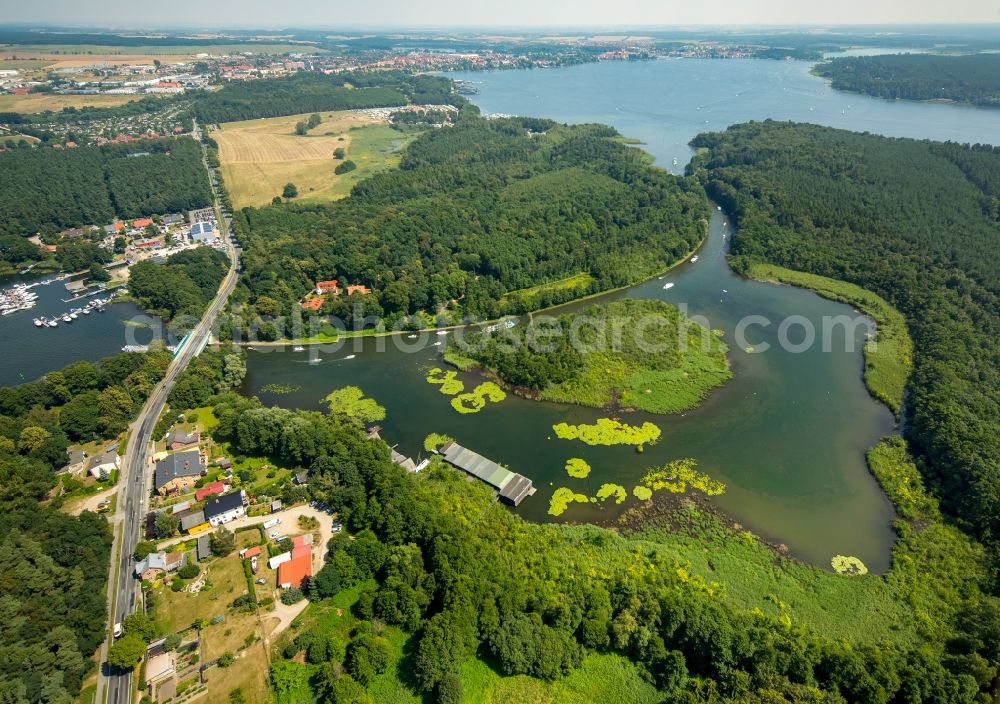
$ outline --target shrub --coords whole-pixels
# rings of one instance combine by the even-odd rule
[[[200,568],[194,564],[187,564],[178,570],[177,576],[182,579],[192,579],[200,574]]]
[[[292,605],[299,602],[304,598],[304,594],[301,589],[295,588],[283,590],[280,598],[283,604],[288,605]]]

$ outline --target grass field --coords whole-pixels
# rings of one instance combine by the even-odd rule
[[[578,289],[583,293],[594,281],[593,276],[586,272],[582,272],[556,281],[536,285],[532,287],[509,292],[504,294],[504,298],[518,298],[524,301],[527,305],[531,305],[538,295],[544,292],[564,291],[570,289]]]
[[[72,107],[79,108],[87,106],[102,107],[112,107],[121,105],[145,97],[141,95],[64,95],[42,94],[30,94],[25,96],[5,95],[0,95],[0,111],[26,113],[36,113],[48,110],[59,111],[66,107]]]
[[[883,402],[898,416],[902,407],[905,385],[912,365],[913,344],[906,328],[904,316],[888,302],[879,296],[856,285],[808,273],[791,270],[776,265],[757,263],[750,267],[748,274],[755,279],[785,283],[812,290],[824,297],[854,306],[875,320],[877,324],[877,338],[865,345],[865,383],[871,394]]]
[[[295,123],[308,119],[309,115],[303,115],[228,123],[211,135],[218,143],[224,181],[236,208],[267,205],[280,193],[286,183],[294,183],[299,190],[298,202],[324,202],[346,197],[355,183],[377,171],[394,167],[399,163],[399,152],[417,133],[402,133],[383,123],[377,123],[365,114],[350,112],[321,113],[323,121],[304,136],[295,135]],[[333,173],[339,161],[332,157],[336,148],[345,148],[347,158],[356,163],[358,168],[339,177]]]
[[[54,61],[41,59],[0,59],[0,69],[13,69],[21,71],[25,71],[36,70],[51,65]]]

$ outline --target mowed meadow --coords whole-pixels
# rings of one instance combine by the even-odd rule
[[[224,181],[235,208],[268,205],[275,196],[281,194],[286,183],[295,183],[299,193],[297,201],[328,201],[346,197],[355,183],[378,171],[398,166],[401,151],[418,133],[410,131],[402,132],[362,111],[321,112],[322,121],[304,135],[296,135],[296,123],[309,120],[309,114],[226,123],[211,135],[218,143]],[[337,176],[333,171],[341,161],[332,156],[337,148],[345,149],[346,159],[355,162],[357,169]]]

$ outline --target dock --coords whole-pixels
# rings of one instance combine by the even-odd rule
[[[437,450],[448,463],[457,468],[493,487],[501,500],[516,507],[527,497],[533,495],[536,491],[531,480],[522,475],[509,470],[475,452],[461,446],[454,442],[449,442]]]

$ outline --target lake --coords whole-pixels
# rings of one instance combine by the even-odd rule
[[[39,296],[34,308],[0,317],[0,386],[7,386],[35,380],[47,373],[81,360],[94,361],[117,353],[128,343],[147,344],[152,337],[151,329],[127,327],[125,322],[134,319],[154,322],[132,303],[125,302],[107,306],[104,313],[93,312],[88,315],[79,315],[78,319],[69,324],[59,321],[57,328],[36,328],[32,322],[35,317],[53,317],[83,306],[91,299],[84,299],[70,303],[62,302],[72,296],[65,288],[65,281],[58,281],[30,289]],[[54,274],[39,277],[21,276],[0,278],[0,288],[7,288],[17,283],[30,283],[53,278]]]
[[[725,332],[735,377],[698,408],[681,416],[626,415],[625,422],[653,421],[664,431],[659,443],[640,454],[627,447],[597,448],[553,438],[552,424],[591,422],[608,414],[595,409],[534,402],[512,397],[475,415],[459,415],[423,374],[438,363],[434,335],[407,344],[418,349],[406,354],[384,339],[355,340],[318,352],[319,363],[310,363],[311,352],[260,351],[249,355],[246,389],[268,403],[316,409],[324,395],[338,386],[357,385],[388,408],[383,436],[405,454],[418,456],[424,435],[438,431],[532,479],[539,491],[517,509],[526,519],[544,521],[550,495],[557,486],[570,486],[591,495],[602,482],[615,482],[630,490],[649,467],[688,456],[697,459],[700,469],[727,484],[727,492],[713,501],[730,516],[763,537],[786,544],[796,555],[825,568],[834,554],[855,555],[874,572],[889,568],[892,508],[865,467],[864,450],[895,427],[891,413],[870,398],[862,384],[861,331],[852,331],[848,347],[835,333],[830,353],[815,346],[798,355],[776,346],[777,322],[794,314],[817,325],[823,317],[850,314],[850,309],[801,290],[741,280],[724,262],[725,234],[731,234],[723,214],[715,212],[698,264],[685,264],[667,276],[676,285],[666,292],[658,279],[609,296],[655,297],[683,305]],[[686,144],[700,131],[722,129],[731,123],[770,118],[804,121],[895,136],[1000,143],[1000,120],[997,112],[971,107],[884,101],[836,92],[801,62],[685,60],[628,63],[606,62],[562,69],[460,74],[453,76],[475,84],[481,93],[473,98],[484,112],[541,116],[567,122],[604,122],[641,141],[663,167],[679,172],[692,154]],[[770,343],[768,352],[749,354],[733,339],[736,322],[748,315],[763,315],[774,323],[747,334],[756,349]],[[621,505],[572,505],[561,519],[575,521],[612,518],[634,500]],[[569,457],[584,457],[594,468],[587,482],[568,479],[563,468]],[[288,385],[298,390],[285,396],[261,392],[266,384]]]

